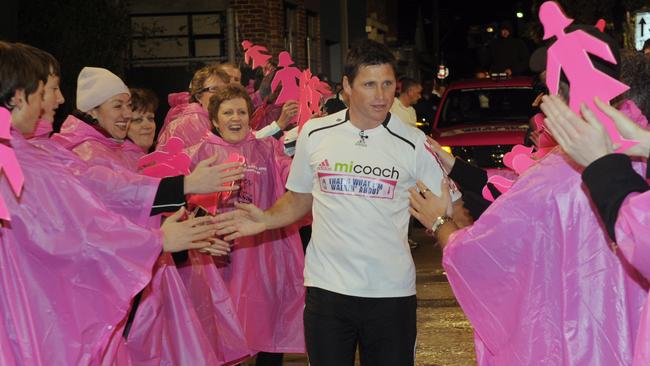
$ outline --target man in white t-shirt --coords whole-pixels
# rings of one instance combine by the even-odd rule
[[[393,104],[390,110],[391,114],[396,116],[403,122],[416,128],[417,117],[416,112],[413,106],[416,104],[421,97],[422,89],[422,85],[413,79],[406,77],[400,80],[401,86],[401,91],[399,97],[394,98]]]
[[[363,365],[413,365],[416,328],[415,268],[407,242],[409,190],[420,179],[438,195],[444,174],[423,133],[406,125],[389,113],[395,90],[394,57],[386,47],[373,41],[365,41],[349,51],[345,67],[344,88],[349,97],[349,109],[310,121],[304,126],[299,135],[294,159],[286,186],[288,190],[270,209],[263,211],[252,205],[236,204],[239,209],[219,216],[222,227],[218,233],[229,240],[284,226],[296,221],[311,211],[313,215],[313,234],[307,250],[304,274],[307,291],[304,315],[305,337],[310,366],[353,365],[358,344]],[[458,192],[451,192],[455,201],[459,196]]]

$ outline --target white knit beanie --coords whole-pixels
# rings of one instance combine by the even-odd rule
[[[77,84],[77,109],[83,112],[87,112],[103,103],[112,97],[119,94],[126,93],[130,95],[129,89],[120,78],[108,70],[103,68],[89,67],[84,67],[79,74]]]

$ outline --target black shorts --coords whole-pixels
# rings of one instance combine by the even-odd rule
[[[314,287],[307,287],[306,302],[304,313],[305,338],[310,366],[353,366],[357,344],[359,348],[361,365],[410,366],[414,364],[414,355],[416,336],[416,296],[385,298],[367,298],[343,295]]]

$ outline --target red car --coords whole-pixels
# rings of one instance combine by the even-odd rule
[[[432,127],[432,137],[453,154],[473,164],[483,168],[498,168],[503,167],[502,159],[504,154],[510,151],[515,144],[523,144],[529,124],[529,119],[535,113],[532,104],[536,96],[533,86],[533,79],[528,77],[514,77],[505,79],[480,79],[456,82],[449,85],[442,97]]]

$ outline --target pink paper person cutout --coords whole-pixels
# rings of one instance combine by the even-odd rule
[[[267,48],[259,45],[255,45],[251,42],[247,40],[243,40],[241,44],[245,51],[244,56],[244,63],[251,65],[251,69],[255,69],[259,67],[264,67],[268,61],[271,57],[271,55],[267,54],[268,50]]]
[[[188,200],[188,205],[192,208],[199,207],[212,215],[216,215],[220,203],[222,204],[228,201],[232,195],[234,191],[226,191],[222,192],[216,192],[208,194],[196,194],[191,196]],[[245,157],[236,153],[230,153],[228,157],[224,163],[239,162],[243,164],[245,163]],[[224,186],[231,186],[235,184],[235,182],[225,183]]]
[[[0,174],[3,172],[15,196],[20,197],[24,183],[24,176],[13,150],[10,146],[4,144],[0,144]],[[11,112],[5,108],[0,107],[0,139],[11,140],[10,128],[11,126]],[[10,221],[11,219],[10,214],[7,209],[2,196],[0,196],[0,219]]]
[[[311,78],[311,72],[308,68],[301,73],[299,80],[299,88],[298,111],[295,117],[289,122],[294,123],[297,119],[298,125],[298,131],[300,131],[303,125],[310,119],[313,114],[310,105],[312,92],[310,87],[309,82]]]
[[[301,71],[296,67],[290,66],[294,64],[294,63],[289,53],[283,50],[278,57],[278,69],[271,83],[271,90],[275,90],[279,85],[283,86],[277,98],[275,104],[280,105],[290,100],[299,100],[300,89],[298,82],[301,76]]]
[[[184,145],[183,141],[177,137],[173,137],[159,150],[144,156],[138,161],[138,169],[141,169],[143,174],[149,176],[162,178],[180,175],[186,175],[190,173],[191,158],[183,151]]]
[[[626,91],[629,87],[615,79],[595,68],[587,53],[593,54],[615,65],[616,61],[609,46],[604,42],[581,30],[577,30],[568,34],[563,30],[574,21],[565,16],[558,4],[552,1],[546,1],[540,6],[539,17],[544,27],[544,39],[548,39],[554,36],[558,38],[549,48],[547,54],[547,69],[546,82],[550,92],[554,95],[558,93],[561,70],[563,71],[570,83],[569,95],[569,107],[576,113],[580,114],[580,105],[583,103],[590,108],[605,127],[613,143],[619,146],[617,152],[623,152],[639,142],[625,139],[620,135],[613,121],[595,105],[594,98],[598,97],[606,103]]]
[[[315,114],[319,113],[321,109],[321,102],[323,97],[330,96],[332,93],[327,83],[321,81],[317,76],[313,76],[310,69],[305,69],[301,75],[299,85],[300,89],[299,108],[297,116],[299,131],[306,122]]]

